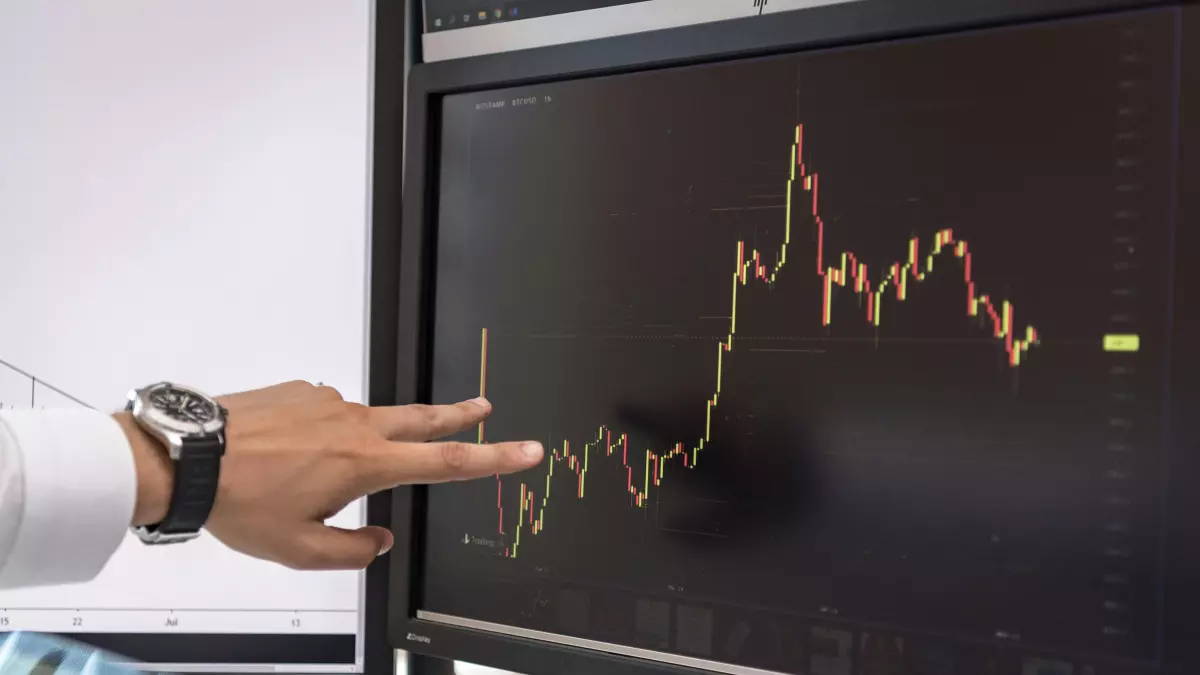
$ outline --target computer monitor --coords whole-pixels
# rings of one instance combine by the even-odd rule
[[[715,25],[525,53],[418,66],[411,75],[401,274],[399,396],[442,402],[486,394],[496,413],[464,440],[539,439],[547,459],[527,473],[394,493],[393,524],[401,535],[393,561],[390,636],[396,647],[528,673],[1090,674],[1198,672],[1198,571],[1200,323],[1188,307],[1200,273],[1190,262],[1200,245],[1200,7],[1188,4],[1028,3],[1015,15],[1005,3],[866,2],[799,12],[741,30]]]

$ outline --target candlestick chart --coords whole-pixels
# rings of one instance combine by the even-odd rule
[[[1156,22],[1059,23],[1044,32],[1014,30],[599,77],[448,96],[441,109],[429,399],[441,402],[484,395],[496,406],[487,423],[459,437],[480,442],[538,439],[547,451],[540,465],[516,474],[427,488],[421,611],[793,672],[769,658],[769,634],[739,655],[722,651],[722,635],[736,643],[740,627],[832,621],[1125,655],[1145,655],[1153,649],[1162,423],[1171,288],[1169,34]]]
[[[960,308],[945,308],[975,320],[979,330],[994,340],[1009,368],[1021,367],[1030,349],[1040,343],[1038,330],[1030,323],[1017,330],[1015,302],[1010,299],[993,297],[978,287],[972,273],[974,252],[968,240],[949,228],[935,230],[924,245],[918,236],[903,243],[903,255],[877,273],[852,250],[827,257],[824,252],[826,224],[820,211],[820,172],[810,170],[804,154],[804,124],[797,124],[791,141],[784,193],[786,200],[782,243],[773,251],[749,250],[745,241],[738,240],[731,273],[730,311],[727,336],[716,344],[714,391],[706,401],[703,433],[664,449],[630,450],[630,435],[601,424],[594,435],[573,445],[568,438],[550,450],[542,483],[520,483],[516,518],[507,525],[505,521],[503,478],[496,476],[497,533],[512,536],[512,544],[505,549],[505,557],[516,558],[520,554],[523,531],[535,536],[544,532],[553,494],[551,489],[556,467],[574,477],[574,499],[585,499],[591,461],[614,460],[618,455],[626,478],[624,489],[633,508],[646,508],[652,490],[662,485],[669,466],[695,470],[712,441],[713,413],[721,404],[726,355],[736,350],[739,291],[755,283],[772,289],[781,275],[799,273],[804,264],[789,264],[789,247],[793,247],[793,216],[811,226],[815,247],[815,272],[822,286],[822,302],[814,318],[824,328],[833,326],[835,301],[840,293],[848,290],[858,306],[857,319],[877,328],[883,325],[884,306],[894,302],[896,312],[910,298],[909,285],[921,283],[933,275],[957,275],[961,280],[964,300]],[[480,396],[486,396],[488,330],[481,329]],[[484,424],[478,427],[478,442],[485,441]]]

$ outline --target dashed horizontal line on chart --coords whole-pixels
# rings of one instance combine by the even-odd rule
[[[658,527],[658,531],[671,533],[692,535],[723,539],[728,538],[728,535],[716,533],[693,530],[670,528]]]
[[[827,350],[821,349],[800,349],[778,348],[749,348],[748,352],[771,353],[801,353],[822,354],[827,353]]]
[[[891,451],[887,452],[835,451],[819,451],[819,455],[847,460],[913,464],[928,464],[985,467],[1001,469],[1042,470],[1052,473],[1069,473],[1075,470],[1068,465],[1050,466],[1037,463],[1033,460],[1023,461],[1016,461],[1009,459],[969,458],[959,456],[949,452],[945,454],[920,454]],[[993,449],[999,451],[1012,447],[1012,443],[998,441],[994,443],[974,442],[967,445],[975,450]],[[957,445],[955,449],[961,449],[964,445]]]
[[[739,336],[739,342],[756,341],[782,341],[832,343],[909,344],[933,344],[994,345],[994,340],[986,337],[975,338],[863,337],[809,337],[787,336]],[[569,335],[533,335],[525,336],[531,339],[582,339],[605,340],[655,340],[670,341],[677,340],[700,341],[724,341],[727,335],[714,335],[710,336],[679,334],[637,335],[591,335],[571,334]],[[1049,346],[1091,346],[1099,344],[1095,339],[1042,339],[1038,343]]]
[[[760,205],[736,207],[720,207],[712,208],[709,210],[715,212],[730,211],[766,210],[773,209],[786,209],[786,204],[783,205]]]

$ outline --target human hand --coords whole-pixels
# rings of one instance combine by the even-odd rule
[[[478,445],[454,442],[427,442],[476,426],[491,413],[491,405],[481,400],[441,406],[369,407],[344,401],[335,389],[302,382],[292,382],[218,398],[229,411],[218,492],[206,529],[224,544],[243,553],[298,569],[360,569],[390,549],[394,540],[388,529],[372,526],[349,531],[323,523],[358,498],[404,484],[440,482],[475,478],[527,469],[541,461],[544,449],[537,442]],[[172,489],[173,467],[161,445],[143,432],[127,413],[116,415],[132,442],[139,486],[133,525],[154,524],[165,516]]]

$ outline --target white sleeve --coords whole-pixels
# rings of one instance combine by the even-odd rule
[[[120,425],[109,415],[88,409],[43,410],[0,412],[0,588],[61,584],[87,581],[97,576],[123,539],[132,519],[136,497],[136,474],[130,445]]]

